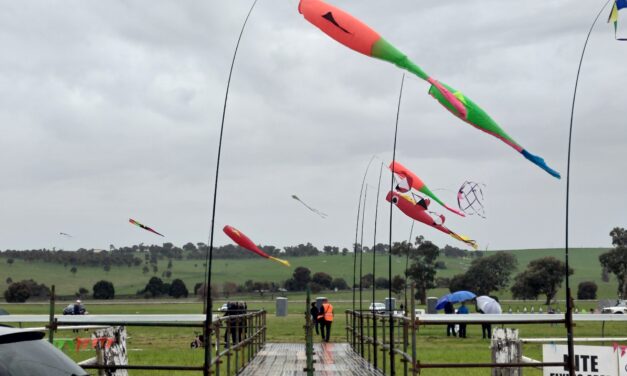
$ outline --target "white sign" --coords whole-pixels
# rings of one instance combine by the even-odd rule
[[[618,358],[619,375],[622,376],[627,376],[627,354],[621,356],[622,352],[622,348],[618,348],[616,352],[617,360]]]
[[[618,358],[615,351],[612,347],[592,346],[575,346],[575,364],[577,376],[618,376]],[[543,362],[564,362],[567,358],[568,351],[566,345],[561,345],[543,344]],[[546,367],[543,372],[543,376],[569,376],[568,371],[563,367]]]

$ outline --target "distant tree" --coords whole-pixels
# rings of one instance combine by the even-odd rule
[[[151,277],[144,289],[143,288],[142,292],[146,297],[150,297],[154,298],[169,293],[169,288],[166,287],[164,283],[160,278],[156,277]]]
[[[436,277],[435,284],[436,284],[436,288],[449,288],[451,280],[450,278],[444,277]]]
[[[464,274],[456,275],[450,280],[449,287],[450,291],[468,290],[480,295],[489,295],[491,292],[506,288],[509,283],[511,273],[516,269],[517,263],[515,256],[507,252],[498,252],[489,256],[485,256],[473,259],[469,268]]]
[[[332,284],[333,279],[332,278],[329,274],[322,272],[318,272],[313,274],[312,278],[312,282],[316,283],[323,287],[325,289],[330,289]]]
[[[198,292],[199,288],[203,287],[203,283],[201,282],[197,282],[194,286],[194,295],[198,295]],[[201,244],[203,243],[198,243]]]
[[[27,284],[23,282],[16,282],[9,285],[7,289],[4,293],[5,300],[10,303],[21,303],[26,301],[31,295],[30,289]]]
[[[172,275],[172,271],[170,270],[166,270],[163,274],[165,278],[169,279],[169,277],[170,279]]]
[[[388,289],[389,287],[389,281],[387,278],[383,277],[377,277],[375,281],[375,288],[380,289]]]
[[[7,285],[11,285],[9,284],[13,283],[13,281],[11,277],[7,277],[5,281]]]
[[[561,261],[553,257],[545,257],[531,261],[528,265],[527,269],[517,276],[511,290],[514,297],[521,298],[542,295],[546,296],[546,304],[548,305],[555,296],[565,277],[565,264]],[[569,268],[569,274],[573,274],[573,270]]]
[[[341,290],[347,290],[349,287],[345,280],[342,278],[335,278],[332,283],[331,287],[334,289]]]
[[[469,280],[465,274],[457,274],[449,279],[448,288],[452,292],[463,290],[472,290],[473,284]]]
[[[187,298],[189,293],[187,288],[185,284],[182,280],[177,278],[178,279],[174,279],[169,287],[169,295],[175,298],[179,298],[183,297]]]
[[[596,299],[597,291],[598,287],[596,283],[592,281],[585,281],[578,284],[577,299],[586,300],[591,300]]]
[[[105,280],[101,280],[95,284],[92,288],[93,294],[93,299],[113,299],[115,295],[115,291],[113,283]]]
[[[182,247],[183,250],[188,251],[196,251],[197,249],[195,245],[193,243],[189,242],[182,246]]]
[[[9,266],[12,266],[13,262],[14,264],[14,259],[12,258],[8,258],[6,261]]]
[[[225,282],[222,287],[224,296],[227,298],[228,298],[233,294],[237,292],[237,284],[236,284],[232,282]]]
[[[601,280],[606,283],[610,281],[609,273],[607,269],[604,266],[602,269],[601,276]]]
[[[77,293],[77,296],[81,298],[82,298],[86,297],[89,293],[89,291],[88,289],[84,287],[80,287]]]
[[[173,266],[172,259],[169,259],[167,266],[167,269],[172,269]]]
[[[435,266],[436,269],[442,270],[447,269],[446,263],[443,261],[436,261]]]
[[[361,282],[361,286],[363,289],[367,289],[371,287],[374,282],[374,277],[372,273],[367,273],[369,274],[362,275]],[[355,286],[358,287],[360,286]]]
[[[156,274],[158,271],[158,265],[154,264],[152,266],[153,274]]]
[[[391,288],[392,292],[396,294],[398,294],[405,289],[405,284],[406,282],[404,278],[403,278],[399,275],[395,275],[392,279]]]
[[[607,252],[600,255],[599,260],[603,268],[609,272],[615,275],[618,281],[618,286],[617,290],[620,297],[624,299],[627,298],[627,229],[616,227],[610,233],[614,247],[614,248]]]
[[[109,264],[105,264],[103,267],[103,268],[105,272],[109,272],[111,269],[111,265]]]
[[[294,281],[295,285],[297,291],[302,291],[306,289],[307,285],[311,280],[311,272],[307,267],[298,266],[294,271],[292,277]]]
[[[70,272],[74,275],[76,275],[77,271],[77,267],[76,266],[72,266],[72,269],[71,267]]]
[[[309,286],[312,293],[317,293],[321,292],[324,288],[323,286],[317,283],[313,282],[311,282]]]
[[[540,289],[538,281],[534,277],[532,272],[528,271],[523,271],[514,278],[514,282],[510,289],[512,293],[513,298],[517,299],[528,300],[535,300],[540,294]]]
[[[417,248],[413,249],[411,244],[406,244],[406,252],[409,252],[412,262],[407,271],[407,277],[412,279],[415,283],[416,287],[416,295],[422,304],[426,304],[427,290],[435,287],[435,283],[436,271],[435,264],[440,252],[438,247],[430,241],[426,240],[421,236],[416,238],[416,242]]]
[[[341,252],[342,256],[346,256],[349,252],[350,251],[346,248],[342,248],[342,251]]]
[[[142,273],[145,274],[149,273],[150,270],[148,266],[146,265],[144,265],[142,269]]]

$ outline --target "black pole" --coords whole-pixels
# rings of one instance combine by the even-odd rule
[[[407,304],[408,302],[407,295],[408,279],[409,281],[408,274],[408,270],[409,254],[411,249],[411,245],[413,232],[415,221],[412,220],[412,224],[410,230],[407,249],[406,254],[405,275],[405,283],[404,296],[405,310],[407,310]]]
[[[390,199],[389,224],[389,242],[388,265],[388,277],[389,275],[388,288],[389,314],[389,338],[390,350],[389,354],[390,358],[390,375],[395,376],[395,367],[393,345],[394,347],[394,334],[393,311],[391,308],[392,286],[392,241],[393,211],[393,205],[394,205]],[[395,127],[393,147],[392,169],[390,190],[394,191],[394,167],[396,154],[398,127],[399,119],[402,95],[405,75],[403,72],[399,94],[396,118]]]
[[[566,289],[566,313],[567,331],[569,372],[570,376],[575,376],[574,342],[573,337],[572,308],[572,298],[570,286],[569,269],[569,220],[570,186],[570,173],[573,125],[574,114],[578,84],[583,61],[590,36],[601,14],[607,6],[613,0],[607,0],[596,16],[587,34],[581,55],[578,68],[574,87],[569,128],[567,163],[566,186],[566,201],[565,224],[565,271],[566,275],[565,279]]]
[[[372,162],[376,156],[373,155],[367,165],[362,181],[359,198],[357,214],[355,235],[353,256],[354,260],[353,276],[352,293],[352,311],[355,312],[356,306],[356,299],[355,292],[356,278],[357,256],[357,248],[359,232],[359,223],[361,211],[361,206],[364,188],[366,179],[370,166]],[[353,333],[351,342],[353,347],[355,347],[355,338],[354,334],[355,326],[355,316],[353,313],[352,318],[352,329]]]
[[[364,228],[366,208],[367,201],[368,185],[366,185],[364,195],[363,208],[362,212],[361,225],[360,249],[359,266],[359,305],[360,317],[359,321],[360,327],[360,353],[363,358],[364,354],[363,319],[363,285],[362,287],[363,279],[363,246]]]
[[[376,286],[374,282],[376,281],[376,248],[377,232],[378,212],[379,200],[382,175],[384,165],[382,162],[380,169],[376,198],[375,211],[374,224],[373,247],[373,252],[372,273],[373,277],[372,294],[373,314],[375,309],[374,304],[376,300]]]
[[[373,252],[372,273],[373,277],[372,294],[372,302],[373,336],[373,341],[376,342],[377,341],[377,337],[376,316],[375,318],[376,310],[375,311],[376,292],[376,247],[377,227],[378,211],[380,191],[382,176],[384,165],[385,164],[381,163],[377,189],[375,209],[374,225],[373,248]],[[374,367],[377,368],[378,362],[378,355],[375,350],[374,359]],[[376,344],[374,348],[376,349]]]
[[[254,0],[248,12],[241,29],[235,48],[229,72],[223,107],[218,146],[213,199],[210,229],[209,247],[205,262],[206,266],[205,273],[205,295],[204,306],[205,316],[204,337],[205,341],[204,352],[204,363],[203,375],[207,376],[210,374],[209,369],[211,360],[210,329],[210,325],[212,321],[211,276],[212,278],[212,260],[214,233],[219,173],[224,127],[230,85],[234,66],[240,42],[249,18],[258,0]]]

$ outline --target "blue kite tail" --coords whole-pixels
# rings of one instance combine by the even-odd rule
[[[528,150],[523,149],[521,152],[524,157],[544,170],[554,177],[560,179],[561,177],[560,173],[550,168],[546,163],[543,158],[540,157],[532,154],[527,151]]]

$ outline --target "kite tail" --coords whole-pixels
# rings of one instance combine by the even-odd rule
[[[543,158],[540,157],[532,154],[527,151],[528,150],[522,149],[521,154],[527,159],[541,168],[554,177],[560,179],[561,177],[560,173],[550,168],[546,163]]]
[[[468,236],[459,235],[453,232],[451,232],[450,235],[454,238],[465,243],[469,245],[475,250],[479,249],[478,248],[478,246],[477,242],[467,237]]]
[[[455,115],[463,119],[467,119],[468,111],[466,107],[458,97],[457,97],[449,90],[436,80],[430,77],[427,81],[440,92],[445,99],[456,111]]]
[[[290,267],[290,263],[286,260],[281,259],[270,256],[268,258],[283,265],[287,267]]]
[[[430,197],[439,204],[447,209],[452,212],[463,217],[465,217],[464,213],[460,211],[450,207],[443,202],[425,185],[419,190]]]

